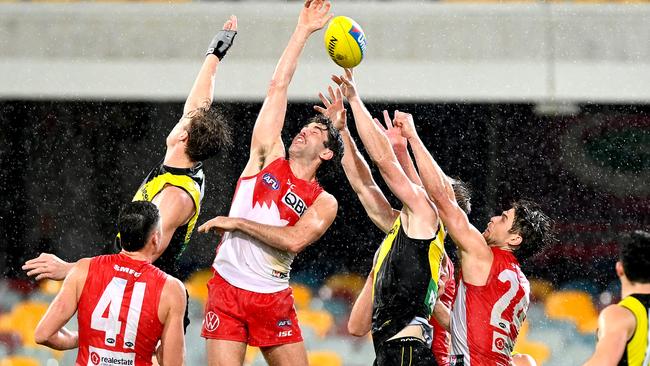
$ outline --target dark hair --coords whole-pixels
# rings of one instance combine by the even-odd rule
[[[122,248],[127,251],[137,251],[143,248],[153,230],[155,230],[159,220],[159,212],[157,207],[152,203],[145,201],[135,201],[124,205],[120,212],[118,219],[118,227],[120,238],[119,242]]]
[[[322,115],[316,115],[308,120],[305,124],[316,123],[325,126],[327,129],[327,141],[324,142],[324,146],[332,151],[333,155],[331,159],[322,162],[322,166],[329,168],[331,166],[340,167],[340,161],[343,155],[344,149],[343,141],[339,131],[334,126],[330,119]]]
[[[553,227],[553,222],[541,209],[536,203],[528,200],[520,200],[512,203],[515,213],[513,223],[509,232],[513,234],[517,234],[522,237],[522,242],[516,249],[518,256],[524,259],[538,252],[547,244],[554,240]]]
[[[190,159],[195,162],[203,161],[212,157],[219,153],[222,149],[226,149],[230,147],[232,142],[231,133],[231,128],[223,116],[214,109],[210,109],[208,105],[207,107],[202,107],[190,112],[186,117],[191,120],[187,129],[188,135],[188,139],[186,148],[186,152]]]
[[[456,201],[459,207],[468,215],[470,214],[471,210],[471,191],[469,185],[465,182],[458,179],[449,177],[455,196]]]
[[[633,232],[625,235],[619,243],[619,258],[622,263],[626,277],[632,282],[643,283],[650,283],[650,233],[639,230]]]

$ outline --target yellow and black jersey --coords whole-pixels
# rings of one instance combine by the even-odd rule
[[[200,211],[201,203],[204,192],[204,175],[202,165],[200,162],[192,168],[178,168],[166,166],[160,162],[146,177],[134,196],[133,201],[152,201],[155,196],[167,186],[175,186],[180,188],[187,192],[193,200],[195,206],[195,210],[194,214],[186,224],[177,228],[174,232],[167,248],[163,253],[153,264],[168,274],[178,278],[183,278],[179,276],[178,259],[184,250],[189,241],[197,221]]]
[[[650,347],[648,323],[649,319],[650,303],[650,294],[634,294],[626,297],[617,304],[629,310],[633,313],[636,320],[636,327],[632,337],[627,343],[624,353],[618,365],[621,366],[643,366],[650,365]]]
[[[372,329],[373,342],[376,348],[408,325],[417,317],[428,320],[431,315],[433,307],[437,297],[441,262],[443,257],[445,232],[441,222],[435,237],[431,239],[413,239],[408,237],[402,227],[399,215],[392,228],[383,241],[379,249],[376,262],[373,269],[373,304]]]

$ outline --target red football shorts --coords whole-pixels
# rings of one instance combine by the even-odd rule
[[[297,319],[291,287],[275,293],[260,293],[244,290],[231,285],[213,270],[214,276],[208,283],[208,299],[206,303],[204,320],[201,335],[205,338],[243,342],[256,347],[266,347],[299,342],[303,341]]]

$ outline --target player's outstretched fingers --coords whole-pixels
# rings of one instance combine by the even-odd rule
[[[331,8],[331,2],[328,0],[327,0],[323,2],[321,9],[320,8],[321,13],[325,14],[329,12]],[[331,14],[330,17],[326,20],[329,20],[332,16]]]
[[[329,108],[331,105],[330,101],[329,101],[320,91],[318,95],[325,108]]]
[[[373,118],[373,120],[382,131],[386,130],[385,129],[384,125],[376,118]]]
[[[46,253],[42,253],[37,257],[29,260],[25,262],[24,266],[23,264],[23,269],[28,269],[27,267],[36,265],[47,262],[48,258],[48,254]]]
[[[46,272],[47,272],[47,266],[43,264],[37,267],[35,267],[27,272],[27,276],[31,277],[36,275],[40,275]]]
[[[335,91],[335,95],[337,99],[336,100],[342,104],[343,102],[343,93],[340,87],[337,87]]]
[[[328,86],[328,91],[330,99],[332,102],[333,103],[336,98],[335,97],[334,91],[332,87],[330,86]]]
[[[312,107],[315,109],[314,110],[319,113],[325,115],[326,115],[327,110],[326,109],[316,105]]]
[[[387,110],[383,110],[384,121],[387,129],[393,128],[393,122],[390,117],[389,113]]]
[[[202,233],[208,233],[210,229],[210,224],[211,220],[209,220],[209,221],[201,225],[197,230]]]
[[[231,21],[231,29],[229,30],[233,30],[236,31],[238,27],[238,20],[236,16],[235,15],[231,15],[230,19]]]

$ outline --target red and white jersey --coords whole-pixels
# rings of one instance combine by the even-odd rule
[[[238,181],[229,216],[243,218],[263,224],[275,226],[294,225],[323,190],[316,181],[310,182],[295,177],[290,168],[289,161],[283,158],[278,158],[257,174],[249,177],[241,177]],[[233,286],[250,291],[261,293],[271,293],[286,289],[289,285],[289,274],[295,254],[272,247],[241,232],[237,231],[225,233],[218,247],[213,267],[221,276]]]
[[[521,326],[525,319],[529,303],[530,286],[528,281],[521,270],[518,262],[511,252],[496,248],[491,248],[494,257],[487,281],[484,286],[473,286],[462,281],[462,274],[452,309],[451,322],[452,343],[450,361],[450,366],[511,366],[511,354]]]
[[[450,333],[445,330],[436,320],[434,316],[431,316],[429,323],[434,327],[432,346],[432,351],[439,366],[448,366],[449,364],[450,347],[451,339]],[[444,292],[440,297],[440,302],[449,308],[451,308],[456,290],[456,282],[454,276],[454,266],[452,261],[448,257],[446,269],[448,276],[444,283],[445,287]]]
[[[160,297],[167,278],[166,274],[148,262],[134,260],[122,254],[95,257],[91,259],[87,277],[78,304],[79,348],[76,366],[106,366],[121,365],[144,366],[152,365],[151,361],[156,345],[162,334],[163,326],[158,317],[158,309]]]

